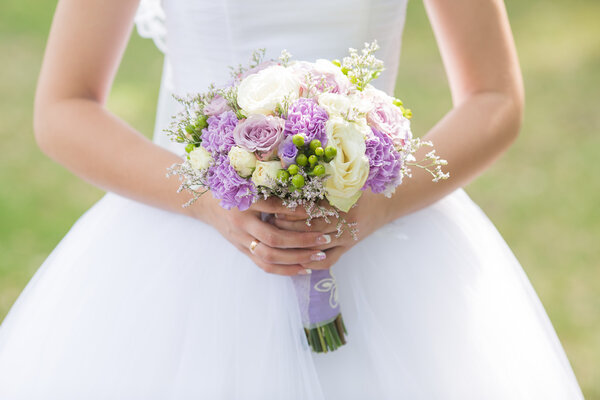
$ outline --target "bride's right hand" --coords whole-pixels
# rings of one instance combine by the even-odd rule
[[[229,210],[224,210],[208,192],[189,208],[193,216],[210,224],[238,249],[249,257],[255,264],[266,272],[286,276],[310,273],[310,269],[306,269],[301,264],[324,260],[326,256],[318,247],[330,242],[330,236],[317,232],[298,232],[283,230],[261,219],[261,213],[289,215],[298,218],[307,218],[304,210],[300,207],[293,211],[282,205],[280,200],[273,198],[256,202],[247,211],[240,211],[236,208]],[[252,253],[250,250],[250,244],[254,241],[259,242]]]

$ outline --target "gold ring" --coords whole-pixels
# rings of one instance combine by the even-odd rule
[[[256,240],[254,240],[250,243],[249,247],[249,251],[253,254],[254,254],[256,248],[260,242]]]

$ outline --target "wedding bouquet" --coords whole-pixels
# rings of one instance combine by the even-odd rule
[[[418,163],[414,154],[420,147],[432,144],[412,137],[410,126],[411,111],[404,108],[401,101],[375,88],[369,83],[384,70],[383,62],[373,56],[378,47],[374,41],[359,51],[349,48],[349,55],[342,60],[292,61],[289,53],[284,50],[278,60],[263,61],[264,49],[255,52],[248,68],[239,67],[233,70],[231,83],[223,87],[210,86],[207,92],[176,99],[185,106],[168,131],[175,141],[186,144],[187,155],[182,163],[171,167],[169,174],[179,175],[182,183],[179,190],[187,190],[194,195],[187,205],[209,190],[225,209],[237,208],[244,211],[260,198],[277,197],[289,208],[303,206],[309,216],[307,224],[314,218],[337,219],[337,235],[347,230],[356,238],[357,226],[344,220],[344,215],[358,200],[365,189],[391,197],[404,176],[410,177],[410,166],[417,166],[430,172],[434,181],[449,177],[440,167],[446,164],[432,150]],[[341,314],[334,277],[329,270],[314,270],[312,274],[292,277],[308,342],[315,352],[334,350],[344,344],[346,331]]]

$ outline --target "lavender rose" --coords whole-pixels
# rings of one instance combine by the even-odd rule
[[[290,67],[301,81],[301,89],[304,96],[308,91],[309,85],[313,86],[320,92],[326,92],[343,94],[347,94],[350,90],[352,85],[348,78],[341,72],[341,69],[328,60],[323,59],[319,59],[313,63],[298,61],[292,64]],[[310,82],[306,82],[308,76],[310,76]]]
[[[373,108],[367,114],[367,120],[370,126],[371,126],[380,132],[388,135],[392,138],[393,142],[396,147],[403,147],[406,141],[411,139],[412,135],[410,127],[410,120],[404,117],[400,108],[393,104],[391,98],[386,94],[376,89],[372,88],[364,93],[365,96],[372,99]]]
[[[295,163],[295,159],[298,153],[298,147],[293,143],[293,139],[291,135],[283,140],[279,146],[278,151],[278,155],[281,161],[282,165],[286,168],[290,165]]]
[[[218,115],[212,116],[207,119],[208,127],[202,130],[202,146],[212,153],[217,153],[226,154],[235,144],[233,136],[234,129],[238,123],[238,119],[233,111],[227,111]]]
[[[246,119],[239,122],[233,132],[233,137],[236,144],[248,151],[255,152],[258,158],[263,161],[270,159],[277,149],[284,136],[285,121],[279,117],[267,116],[260,114],[253,114]]]
[[[204,107],[204,114],[210,116],[221,114],[227,111],[231,111],[231,108],[223,97],[217,94],[211,101],[211,102]]]
[[[208,169],[206,176],[206,182],[215,198],[221,200],[220,205],[224,208],[229,210],[235,207],[242,211],[249,208],[257,196],[256,188],[250,180],[242,178],[230,164],[226,155],[221,155],[215,164]]]
[[[286,136],[300,134],[304,136],[305,142],[309,143],[315,139],[319,139],[324,147],[327,143],[326,124],[328,119],[328,115],[324,108],[320,107],[314,100],[305,98],[300,98],[290,105],[286,122],[285,121]]]
[[[369,161],[369,174],[364,186],[363,190],[370,188],[373,193],[383,193],[389,197],[394,191],[396,186],[400,184],[402,177],[400,173],[402,165],[402,161],[400,153],[394,150],[392,140],[389,136],[371,127],[373,135],[367,138],[365,154]]]

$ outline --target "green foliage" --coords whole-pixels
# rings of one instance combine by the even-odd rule
[[[558,2],[508,0],[507,5],[520,57],[526,85],[526,113],[521,135],[511,150],[466,189],[497,226],[523,265],[548,312],[565,348],[588,400],[600,400],[600,370],[597,363],[600,358],[600,247],[597,243],[600,231],[600,183],[593,162],[600,151],[600,113],[596,112],[599,104],[600,38],[600,3],[594,0]],[[0,54],[4,55],[0,79],[0,148],[0,320],[4,316],[35,271],[80,215],[102,196],[102,192],[79,179],[43,155],[36,146],[32,131],[33,94],[55,1],[38,0],[33,8],[30,3],[16,0],[3,0],[0,4]],[[397,91],[416,113],[411,123],[417,135],[424,134],[452,105],[443,68],[421,2],[410,1]],[[150,40],[143,40],[133,34],[109,99],[109,108],[149,137],[152,132],[162,59]]]

